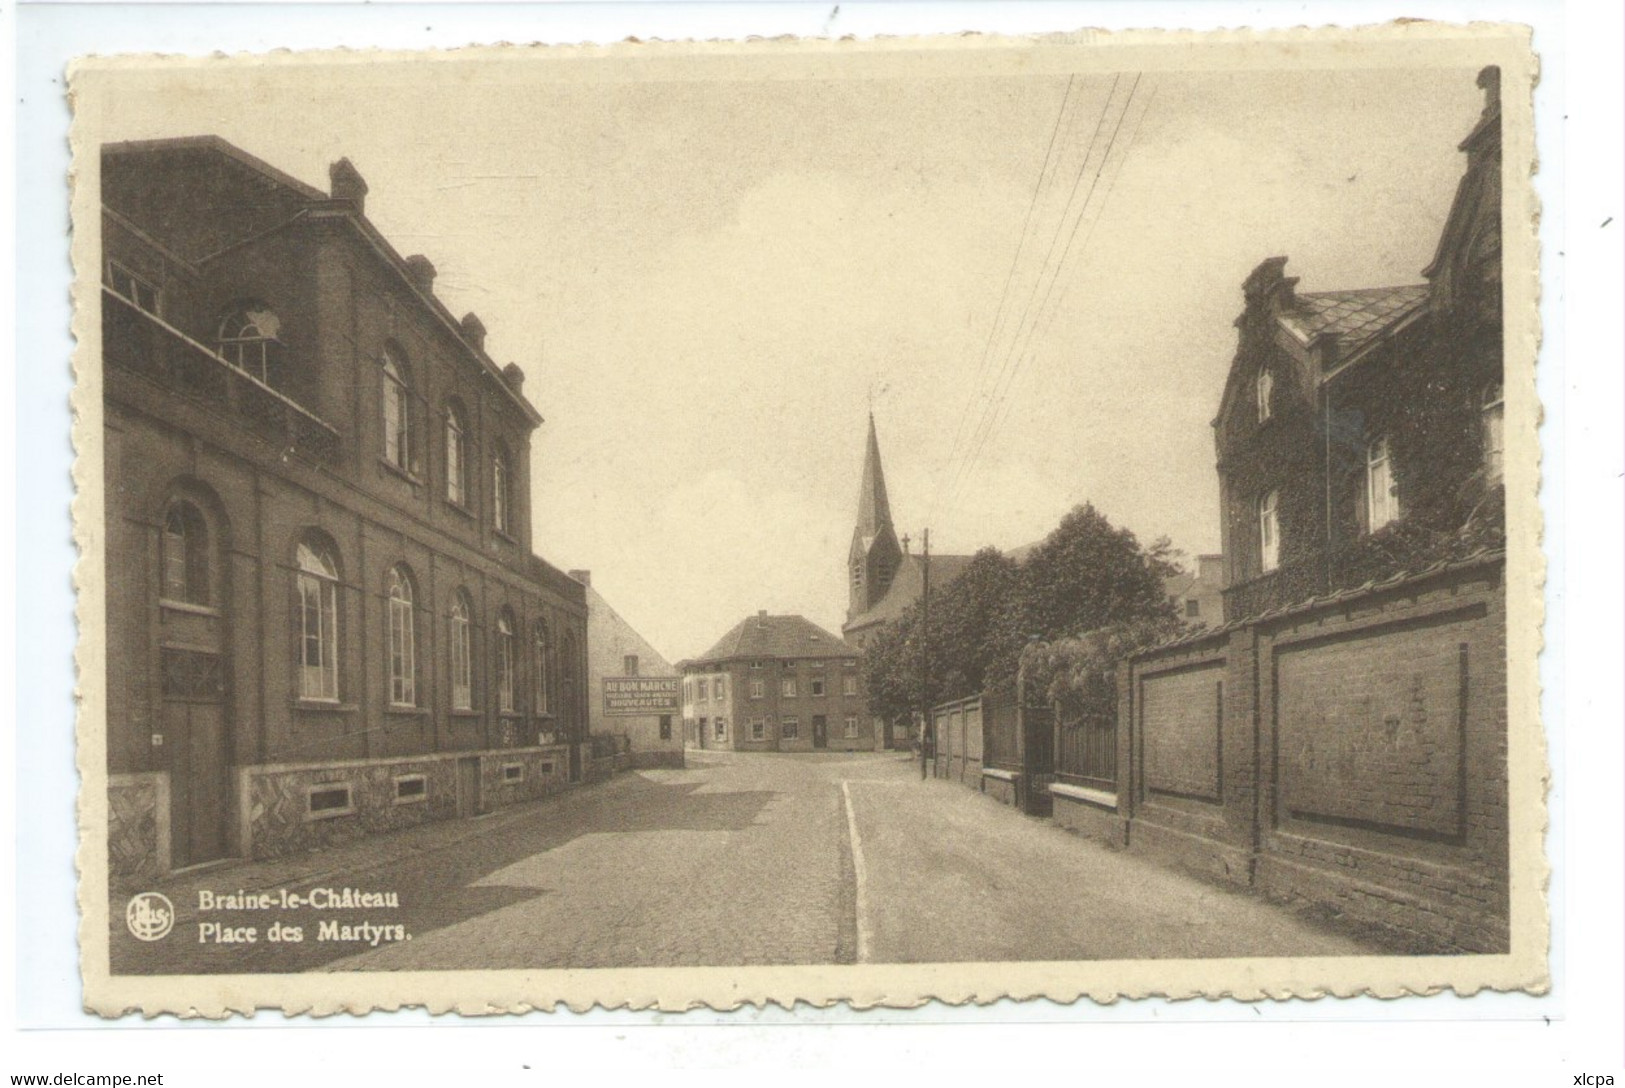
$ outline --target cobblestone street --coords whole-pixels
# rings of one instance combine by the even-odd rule
[[[1077,838],[953,783],[919,780],[917,765],[899,755],[691,755],[688,769],[642,771],[478,819],[426,826],[303,857],[192,873],[158,888],[178,907],[176,929],[162,942],[137,942],[124,925],[124,896],[112,903],[115,972],[249,972],[330,969],[532,968],[1363,954],[1384,950],[1247,895],[1225,890]],[[276,906],[200,911],[200,894],[307,894],[316,888],[397,894],[398,907],[290,910]],[[205,923],[256,931],[254,941],[226,941],[199,928]],[[360,924],[400,926],[409,939],[373,938]],[[278,921],[302,929],[297,943],[268,939]]]

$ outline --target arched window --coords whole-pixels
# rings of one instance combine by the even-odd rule
[[[549,641],[546,623],[538,619],[534,627],[533,666],[533,712],[537,715],[546,715],[550,712],[548,675],[549,661]]]
[[[411,402],[403,356],[397,348],[386,347],[382,356],[383,389],[384,458],[406,473],[412,471]]]
[[[1257,404],[1257,417],[1260,424],[1272,417],[1272,406],[1273,377],[1271,372],[1267,367],[1260,370],[1256,380],[1255,388]]]
[[[416,680],[414,591],[409,573],[399,566],[390,570],[388,582],[389,664],[390,685],[389,700],[392,706],[411,707],[417,705]]]
[[[1504,412],[1503,389],[1501,382],[1492,382],[1484,388],[1481,400],[1481,420],[1485,477],[1490,484],[1498,484],[1502,481],[1504,448]]]
[[[162,578],[161,597],[166,600],[197,605],[210,604],[207,528],[196,506],[186,502],[175,502],[166,509],[161,547]]]
[[[1279,498],[1278,491],[1271,490],[1258,500],[1258,518],[1261,564],[1261,570],[1265,572],[1272,571],[1278,567],[1280,554],[1280,535],[1278,505]]]
[[[248,301],[233,307],[221,321],[218,337],[218,352],[223,359],[273,388],[282,388],[280,322],[274,311],[260,301]]]
[[[447,500],[459,506],[466,506],[468,500],[466,474],[466,434],[462,411],[455,402],[447,406],[445,418],[446,496]]]
[[[499,447],[493,458],[493,490],[492,494],[493,514],[493,525],[498,531],[506,533],[511,531],[511,494],[510,467],[506,450]]]
[[[338,627],[337,600],[338,568],[330,550],[321,542],[310,540],[299,544],[297,551],[297,586],[300,617],[300,694],[302,698],[335,701],[338,697]]]
[[[516,651],[514,625],[510,614],[505,608],[497,618],[496,673],[498,709],[500,713],[512,713],[515,708],[515,686],[514,681]]]
[[[454,710],[472,710],[472,668],[471,607],[466,591],[458,590],[452,601],[450,613],[450,653],[452,704]]]

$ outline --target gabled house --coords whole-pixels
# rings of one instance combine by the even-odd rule
[[[1498,71],[1487,68],[1478,78],[1487,99],[1479,122],[1460,146],[1468,162],[1433,260],[1418,283],[1330,291],[1300,292],[1283,256],[1265,260],[1245,279],[1237,347],[1214,426],[1220,483],[1226,619],[1235,620],[1498,542],[1502,538],[1501,460],[1500,116]]]

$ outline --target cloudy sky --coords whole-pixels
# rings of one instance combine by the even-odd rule
[[[1219,548],[1211,426],[1232,352],[1242,279],[1262,259],[1283,253],[1306,291],[1420,282],[1464,164],[1456,148],[1483,104],[1473,68],[1284,71],[1041,71],[971,64],[947,55],[902,77],[832,61],[764,74],[671,67],[656,80],[634,66],[582,61],[563,79],[552,67],[457,64],[231,67],[121,74],[104,116],[114,140],[214,133],[323,190],[329,162],[347,155],[369,182],[368,215],[403,254],[426,253],[440,270],[435,289],[453,313],[479,312],[493,357],[526,370],[526,391],[546,418],[532,450],[536,549],[558,567],[592,569],[594,585],[671,660],[701,652],[740,617],[765,607],[840,628],[867,412],[874,410],[899,533],[929,528],[936,552],[1017,546],[1042,537],[1071,506],[1086,500],[1147,541],[1164,534],[1191,555]]]

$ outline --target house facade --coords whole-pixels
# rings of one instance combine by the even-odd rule
[[[1265,261],[1246,279],[1234,361],[1216,423],[1225,553],[1224,622],[1132,656],[1117,668],[1118,713],[1106,730],[1057,720],[1053,818],[1066,826],[1291,903],[1309,904],[1391,932],[1416,952],[1506,952],[1510,941],[1508,807],[1507,618],[1501,428],[1500,113],[1497,71],[1478,76],[1486,97],[1481,117],[1461,145],[1467,164],[1424,284],[1330,292],[1298,292],[1280,257]]]
[[[611,735],[621,739],[630,768],[683,767],[684,746],[678,692],[680,673],[593,587],[590,570],[570,570],[569,575],[584,587],[588,614],[587,646],[588,730],[594,736]]]
[[[739,623],[705,654],[682,664],[684,729],[689,747],[701,749],[787,752],[825,750],[851,751],[875,749],[877,736],[866,707],[857,651],[838,637],[798,615],[770,615],[764,611]]]
[[[333,164],[325,193],[215,137],[105,145],[100,157],[104,244],[101,299],[105,435],[109,804],[113,876],[134,879],[232,857],[263,858],[538,796],[578,775],[585,730],[587,609],[583,586],[531,553],[531,439],[542,419],[525,395],[521,368],[492,361],[478,317],[454,318],[433,292],[434,268],[425,256],[401,256],[365,217],[366,182],[346,159]]]
[[[1164,592],[1179,618],[1189,627],[1204,626],[1215,626],[1223,622],[1224,557],[1220,554],[1204,554],[1196,557],[1194,569],[1164,579]]]

